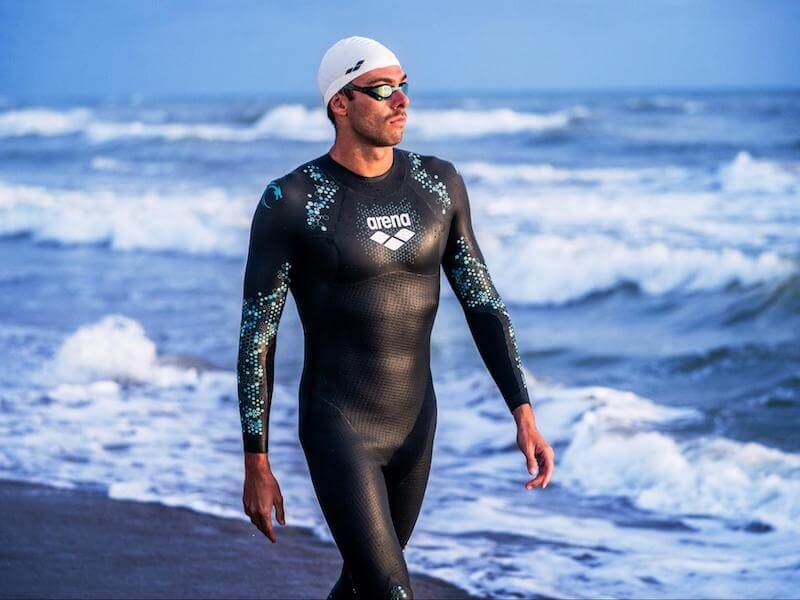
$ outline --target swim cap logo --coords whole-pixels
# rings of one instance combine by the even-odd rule
[[[357,71],[364,62],[364,59],[360,59],[353,67],[348,68],[345,72],[345,74],[348,74],[354,71]]]
[[[375,216],[367,217],[366,222],[368,227],[372,230],[377,230],[369,239],[392,250],[397,250],[415,235],[415,232],[406,227],[412,226],[410,216],[408,212],[398,214]],[[387,234],[380,228],[395,228],[400,226],[400,229],[392,235]]]

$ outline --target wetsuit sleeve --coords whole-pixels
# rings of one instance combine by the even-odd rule
[[[472,228],[468,195],[462,176],[452,167],[452,171],[447,188],[450,192],[453,214],[442,265],[447,278],[461,305],[474,340],[482,358],[510,410],[530,401],[515,334],[507,308],[494,286]]]
[[[291,268],[291,252],[293,233],[286,203],[279,184],[274,181],[267,186],[258,203],[252,219],[248,254],[244,276],[242,313],[237,368],[238,395],[244,450],[248,452],[264,453],[268,451],[268,426],[274,379],[274,361],[278,326],[289,288]]]

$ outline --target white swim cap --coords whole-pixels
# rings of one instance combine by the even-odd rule
[[[373,69],[395,65],[400,66],[400,62],[392,51],[373,39],[359,36],[352,36],[338,41],[328,49],[322,59],[318,73],[318,85],[326,108],[332,96],[348,83],[362,74]]]

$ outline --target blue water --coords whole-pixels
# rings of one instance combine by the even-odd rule
[[[432,362],[440,413],[431,478],[422,513],[406,554],[410,566],[494,597],[719,597],[788,596],[800,584],[800,435],[800,93],[622,92],[413,98],[403,148],[455,162],[467,182],[476,234],[497,288],[510,308],[540,429],[556,451],[556,474],[547,490],[523,490],[527,476],[511,419],[472,342],[460,308],[443,278],[441,305],[433,335]],[[266,183],[330,148],[333,131],[315,98],[293,97],[137,98],[61,100],[0,97],[0,477],[106,490],[113,497],[156,501],[241,518],[241,444],[234,375],[241,304],[241,286],[250,217]],[[270,459],[286,500],[287,524],[308,526],[329,540],[297,439],[296,397],[303,356],[301,328],[290,297],[279,329]]]

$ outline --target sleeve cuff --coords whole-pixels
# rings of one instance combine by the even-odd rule
[[[506,403],[508,407],[511,412],[518,407],[523,404],[531,404],[528,393],[527,389],[523,388],[514,394],[509,396],[504,397]]]
[[[268,441],[265,436],[259,436],[243,433],[243,441],[244,451],[254,453],[267,453],[268,449]]]

